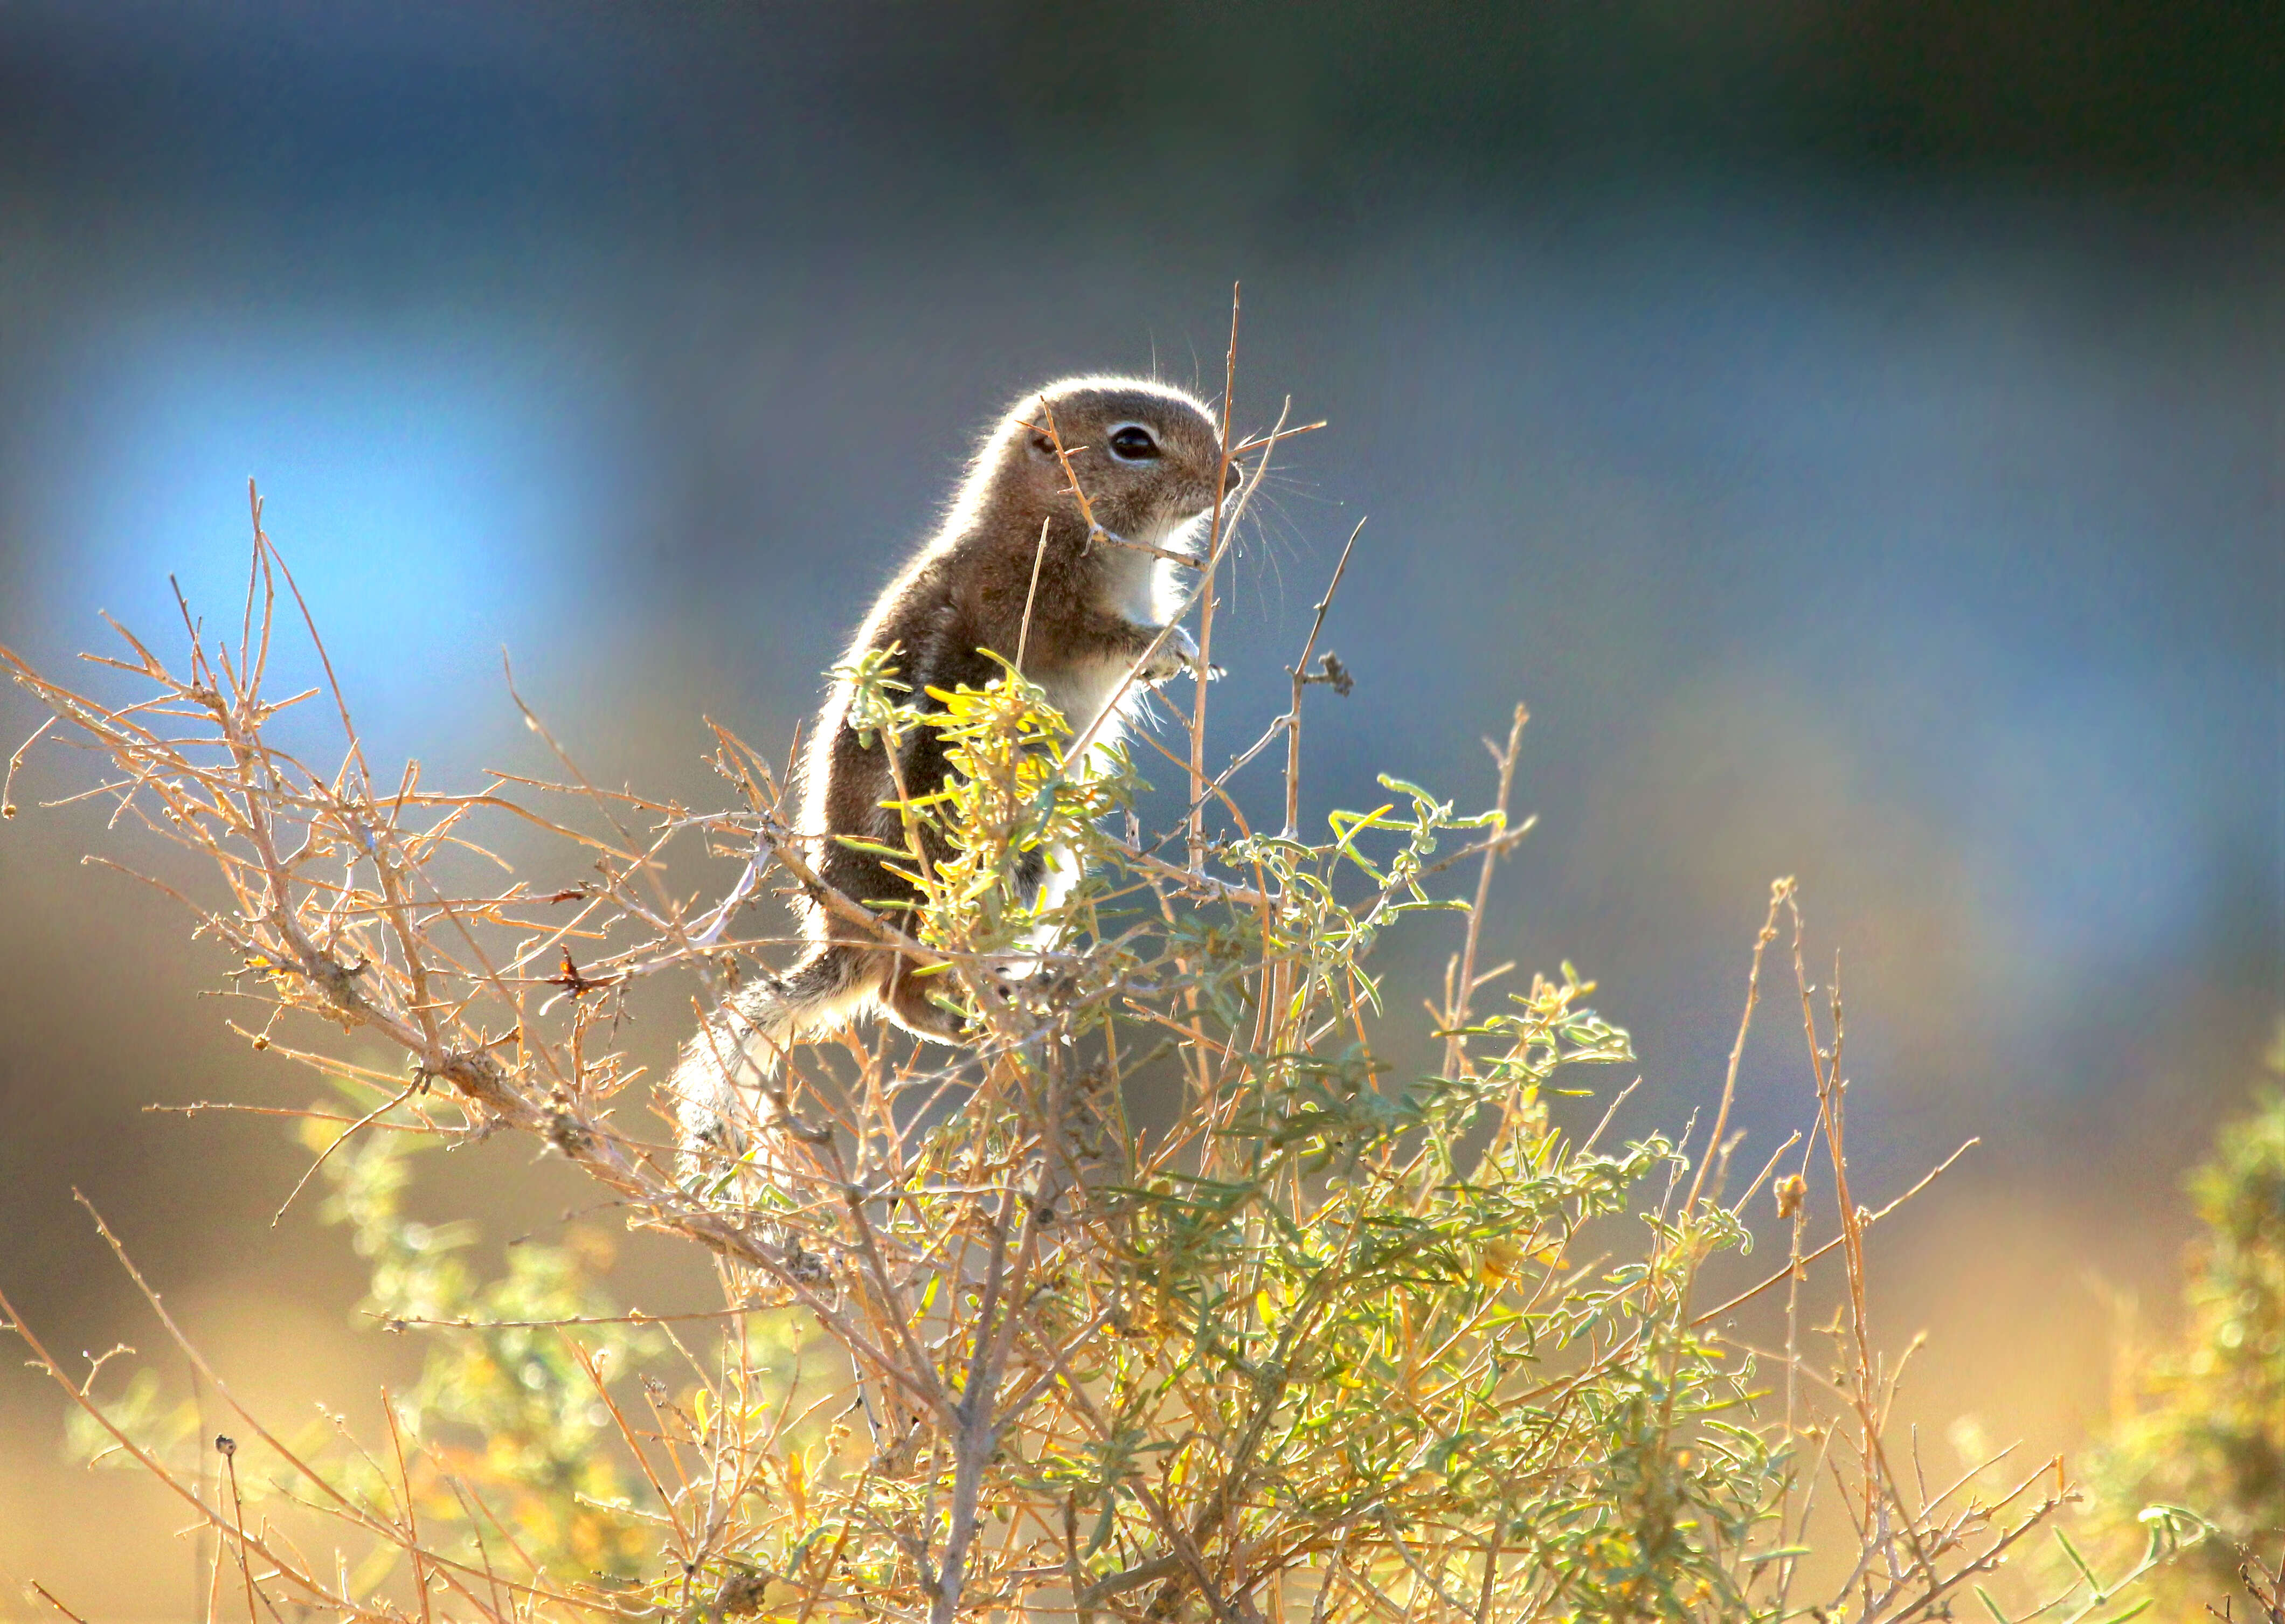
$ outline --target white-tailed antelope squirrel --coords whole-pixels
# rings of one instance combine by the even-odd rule
[[[1181,592],[1171,561],[1094,536],[1072,482],[1074,475],[1098,526],[1143,547],[1195,556],[1205,518],[1239,483],[1209,408],[1189,393],[1158,382],[1111,376],[1066,380],[1023,396],[982,441],[942,525],[883,592],[854,637],[844,663],[896,646],[897,677],[924,708],[929,688],[982,687],[1001,674],[985,651],[1022,663],[1080,738],[1111,739],[1141,694],[1127,675],[1155,640]],[[773,1051],[874,1007],[922,1037],[958,1042],[960,1020],[932,1000],[916,966],[809,897],[798,904],[807,950],[790,969],[741,986],[683,1050],[671,1081],[687,1141],[728,1148],[729,1105],[746,1067],[766,1076]],[[798,837],[821,881],[842,896],[900,921],[917,892],[875,854],[844,843],[844,836],[899,850],[907,839],[883,738],[865,745],[848,720],[849,684],[836,679],[818,716],[800,764]],[[940,787],[947,770],[938,735],[921,728],[904,740],[899,764],[905,793],[923,797]],[[1196,644],[1177,627],[1140,675],[1142,683],[1162,682],[1195,665]],[[1044,865],[1036,861],[1024,881],[1036,887]]]

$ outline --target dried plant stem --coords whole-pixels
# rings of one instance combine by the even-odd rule
[[[1212,669],[1213,636],[1217,603],[1216,581],[1225,522],[1222,504],[1218,501],[1212,511],[1205,561],[1197,592],[1200,621],[1197,679],[1189,731],[1190,751],[1189,765],[1192,807],[1189,820],[1189,867],[1196,873],[1205,867],[1204,800],[1207,778],[1205,764],[1208,695],[1207,674]],[[1233,452],[1231,429],[1235,399],[1241,288],[1234,282],[1225,374],[1220,416],[1220,435],[1222,450],[1217,472],[1216,492],[1226,490]]]
[[[1469,1015],[1473,994],[1480,986],[1475,970],[1481,924],[1488,908],[1494,870],[1503,848],[1487,842],[1473,900],[1468,913],[1456,987],[1449,989],[1441,1023],[1449,1032],[1443,1063],[1446,1075],[1457,1075],[1465,1053]],[[1513,710],[1511,731],[1504,748],[1485,741],[1496,765],[1497,787],[1494,804],[1496,832],[1504,832],[1522,733],[1528,721],[1528,709],[1519,704]],[[1296,712],[1298,716],[1299,680],[1297,677]]]
[[[1347,569],[1352,551],[1367,521],[1361,518],[1346,540],[1323,595],[1315,604],[1311,626],[1301,651],[1290,672],[1292,685],[1290,709],[1282,721],[1287,741],[1287,758],[1284,781],[1284,820],[1282,833],[1288,838],[1299,837],[1300,823],[1300,734],[1303,693],[1310,679],[1307,675],[1310,658]],[[1261,742],[1266,744],[1274,734],[1274,729],[1264,733]]]

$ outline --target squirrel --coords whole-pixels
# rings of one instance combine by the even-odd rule
[[[1023,675],[1040,686],[1079,739],[1108,742],[1142,699],[1139,687],[1196,671],[1199,652],[1187,632],[1164,624],[1179,594],[1169,554],[1197,557],[1205,521],[1242,483],[1209,407],[1190,393],[1156,381],[1109,376],[1067,379],[1023,396],[985,436],[940,526],[883,591],[850,644],[843,667],[893,648],[898,678],[923,709],[937,708],[928,691],[985,686],[1021,652]],[[689,1155],[737,1150],[730,1109],[742,1081],[771,1076],[778,1050],[872,1008],[921,1038],[957,1044],[966,1036],[960,1016],[935,1001],[913,961],[831,910],[813,887],[796,903],[806,950],[791,968],[740,986],[683,1048],[670,1082]],[[906,837],[884,735],[862,738],[849,718],[850,681],[835,679],[799,760],[797,839],[821,885],[889,920],[902,919],[919,892],[877,856],[846,841],[902,849]],[[923,798],[940,788],[948,770],[938,735],[923,727],[900,743],[901,793]],[[1036,854],[1018,882],[1035,895],[1047,866]]]

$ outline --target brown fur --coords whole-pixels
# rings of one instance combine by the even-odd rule
[[[1092,543],[1081,506],[1046,434],[1042,399],[1097,523],[1119,537],[1178,552],[1194,552],[1200,525],[1237,474],[1224,469],[1216,427],[1205,404],[1172,387],[1132,379],[1081,377],[1022,397],[985,438],[940,528],[884,590],[852,641],[844,663],[895,645],[899,679],[925,707],[927,688],[983,687],[1001,673],[985,650],[1013,661],[1022,647],[1024,674],[1041,686],[1079,736],[1115,737],[1119,715],[1139,694],[1113,693],[1154,639],[1180,587],[1170,562],[1100,539]],[[742,987],[686,1048],[673,1077],[687,1133],[719,1143],[733,1084],[749,1065],[767,1075],[770,1048],[821,1031],[872,1006],[910,1032],[945,1042],[962,1039],[959,1018],[929,998],[930,979],[809,896],[800,906],[807,951],[789,971]],[[877,858],[838,843],[845,836],[899,848],[905,840],[900,815],[883,805],[898,793],[881,741],[868,749],[847,722],[847,683],[836,681],[818,717],[800,768],[800,836],[821,879],[841,895],[899,920],[915,892]],[[947,770],[935,734],[923,729],[904,742],[900,764],[905,790],[918,797],[939,787]],[[1190,666],[1196,647],[1178,628],[1142,678],[1160,682]],[[1160,454],[1133,461],[1113,454],[1112,435],[1130,424],[1145,429]]]

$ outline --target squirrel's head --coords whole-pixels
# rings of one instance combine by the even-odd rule
[[[1225,470],[1216,423],[1207,405],[1182,389],[1144,380],[1098,377],[1063,381],[1024,397],[1010,412],[1000,428],[1001,478],[1022,486],[1025,507],[1041,514],[1078,511],[1071,489],[1074,476],[1097,522],[1119,536],[1156,545],[1237,490],[1242,472],[1234,463]]]

